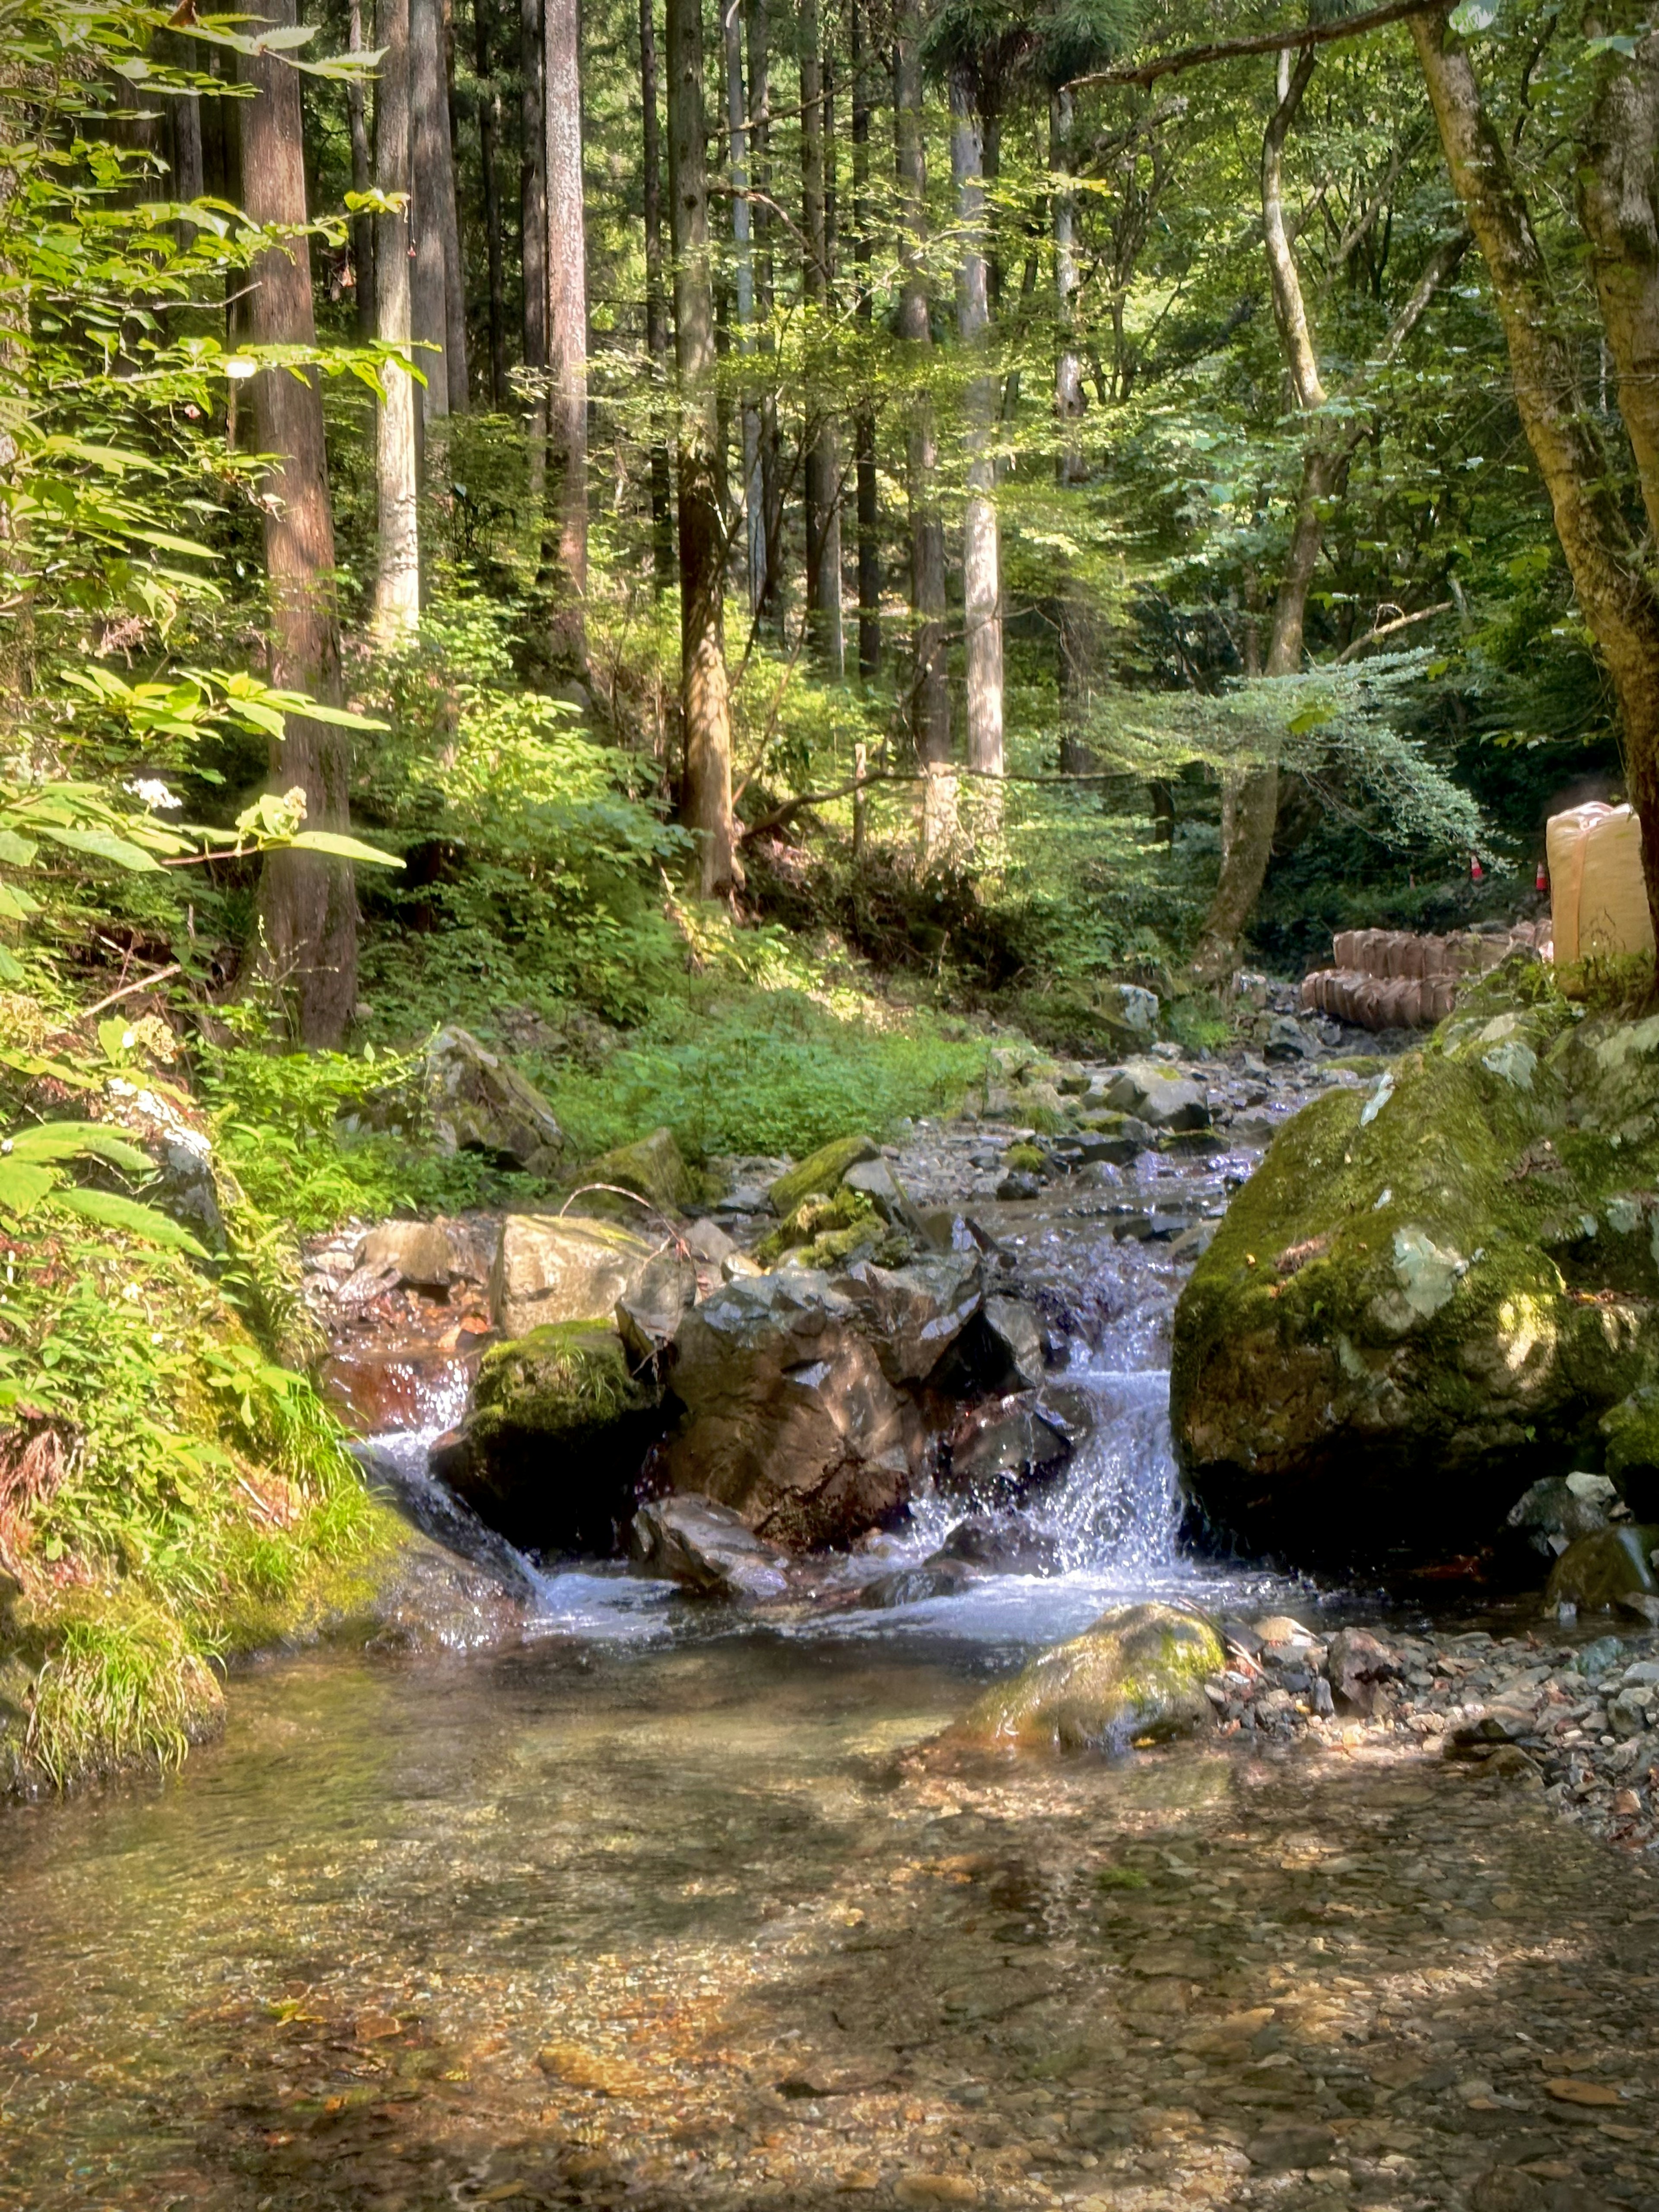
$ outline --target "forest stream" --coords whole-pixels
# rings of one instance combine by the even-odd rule
[[[1058,1573],[981,1575],[959,1592],[886,1607],[828,1603],[757,1626],[606,1562],[532,1573],[536,1618],[516,1648],[440,1656],[326,1651],[267,1665],[234,1683],[228,1733],[179,1779],[9,1814],[0,1945],[0,2203],[9,2212],[571,2205],[1070,2204],[1091,2212],[1181,2205],[1659,2206],[1659,2168],[1647,2106],[1659,1900],[1644,1871],[1501,1775],[1358,1731],[1316,1745],[1248,1734],[1124,1757],[921,1762],[905,1754],[957,1717],[984,1682],[1127,1597],[1185,1595],[1232,1618],[1360,1603],[1193,1561],[1177,1550],[1163,1363],[1182,1248],[1248,1160],[1146,1157],[1146,1174],[992,1212],[1028,1283],[1045,1276],[1097,1321],[1065,1376],[1099,1401],[1097,1433],[1024,1520],[1059,1547]],[[949,1131],[912,1146],[902,1164],[916,1188],[949,1172]],[[921,1559],[947,1525],[935,1501],[882,1558]],[[419,1491],[425,1435],[382,1439]],[[1159,1234],[1120,1233],[1139,1207]]]

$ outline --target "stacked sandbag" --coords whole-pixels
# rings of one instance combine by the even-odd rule
[[[1302,1006],[1372,1030],[1434,1025],[1452,1013],[1460,981],[1488,972],[1520,945],[1537,951],[1548,939],[1548,927],[1523,922],[1503,930],[1468,931],[1440,936],[1377,929],[1338,932],[1333,940],[1334,966],[1308,975],[1302,986]]]
[[[1628,805],[1616,807],[1595,801],[1551,817],[1547,824],[1547,851],[1552,896],[1555,959],[1567,965],[1587,957],[1653,953],[1655,940],[1643,869],[1640,818]]]

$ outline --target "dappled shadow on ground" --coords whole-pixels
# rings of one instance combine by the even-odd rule
[[[1510,1784],[1413,1759],[1329,1753],[1278,1759],[1210,1749],[1152,1753],[1126,1766],[1031,1760],[952,1774],[894,1769],[857,1678],[757,1680],[690,1664],[672,1700],[620,1676],[549,1709],[499,1667],[493,1695],[526,1700],[509,1742],[475,1740],[464,1670],[446,1727],[434,1692],[417,1772],[395,1757],[402,1705],[365,1669],[352,1738],[383,1736],[402,1811],[377,1828],[338,1774],[338,1713],[276,1702],[229,1765],[262,1759],[272,1802],[258,1820],[202,1793],[203,1835],[171,1871],[197,1898],[144,1892],[149,1931],[164,1938],[173,2008],[119,1953],[139,1942],[131,1856],[166,1850],[179,1807],[110,1810],[77,1893],[89,1911],[81,1948],[0,1935],[0,2205],[33,2212],[195,2204],[258,2212],[501,2205],[817,2208],[969,2203],[994,2206],[1455,2206],[1486,2212],[1659,2206],[1650,2104],[1659,1885]],[[85,1842],[60,1826],[36,1847],[38,1881],[62,1884]]]

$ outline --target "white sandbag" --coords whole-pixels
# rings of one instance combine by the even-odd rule
[[[1547,854],[1551,887],[1555,961],[1567,965],[1593,953],[1608,955],[1653,952],[1655,942],[1642,866],[1640,819],[1628,805],[1617,807],[1592,802],[1551,817],[1547,825]]]

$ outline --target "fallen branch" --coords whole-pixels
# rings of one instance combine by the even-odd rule
[[[182,963],[175,962],[148,975],[125,985],[107,995],[86,1010],[79,1018],[88,1019],[125,998],[166,981],[182,972]]]

